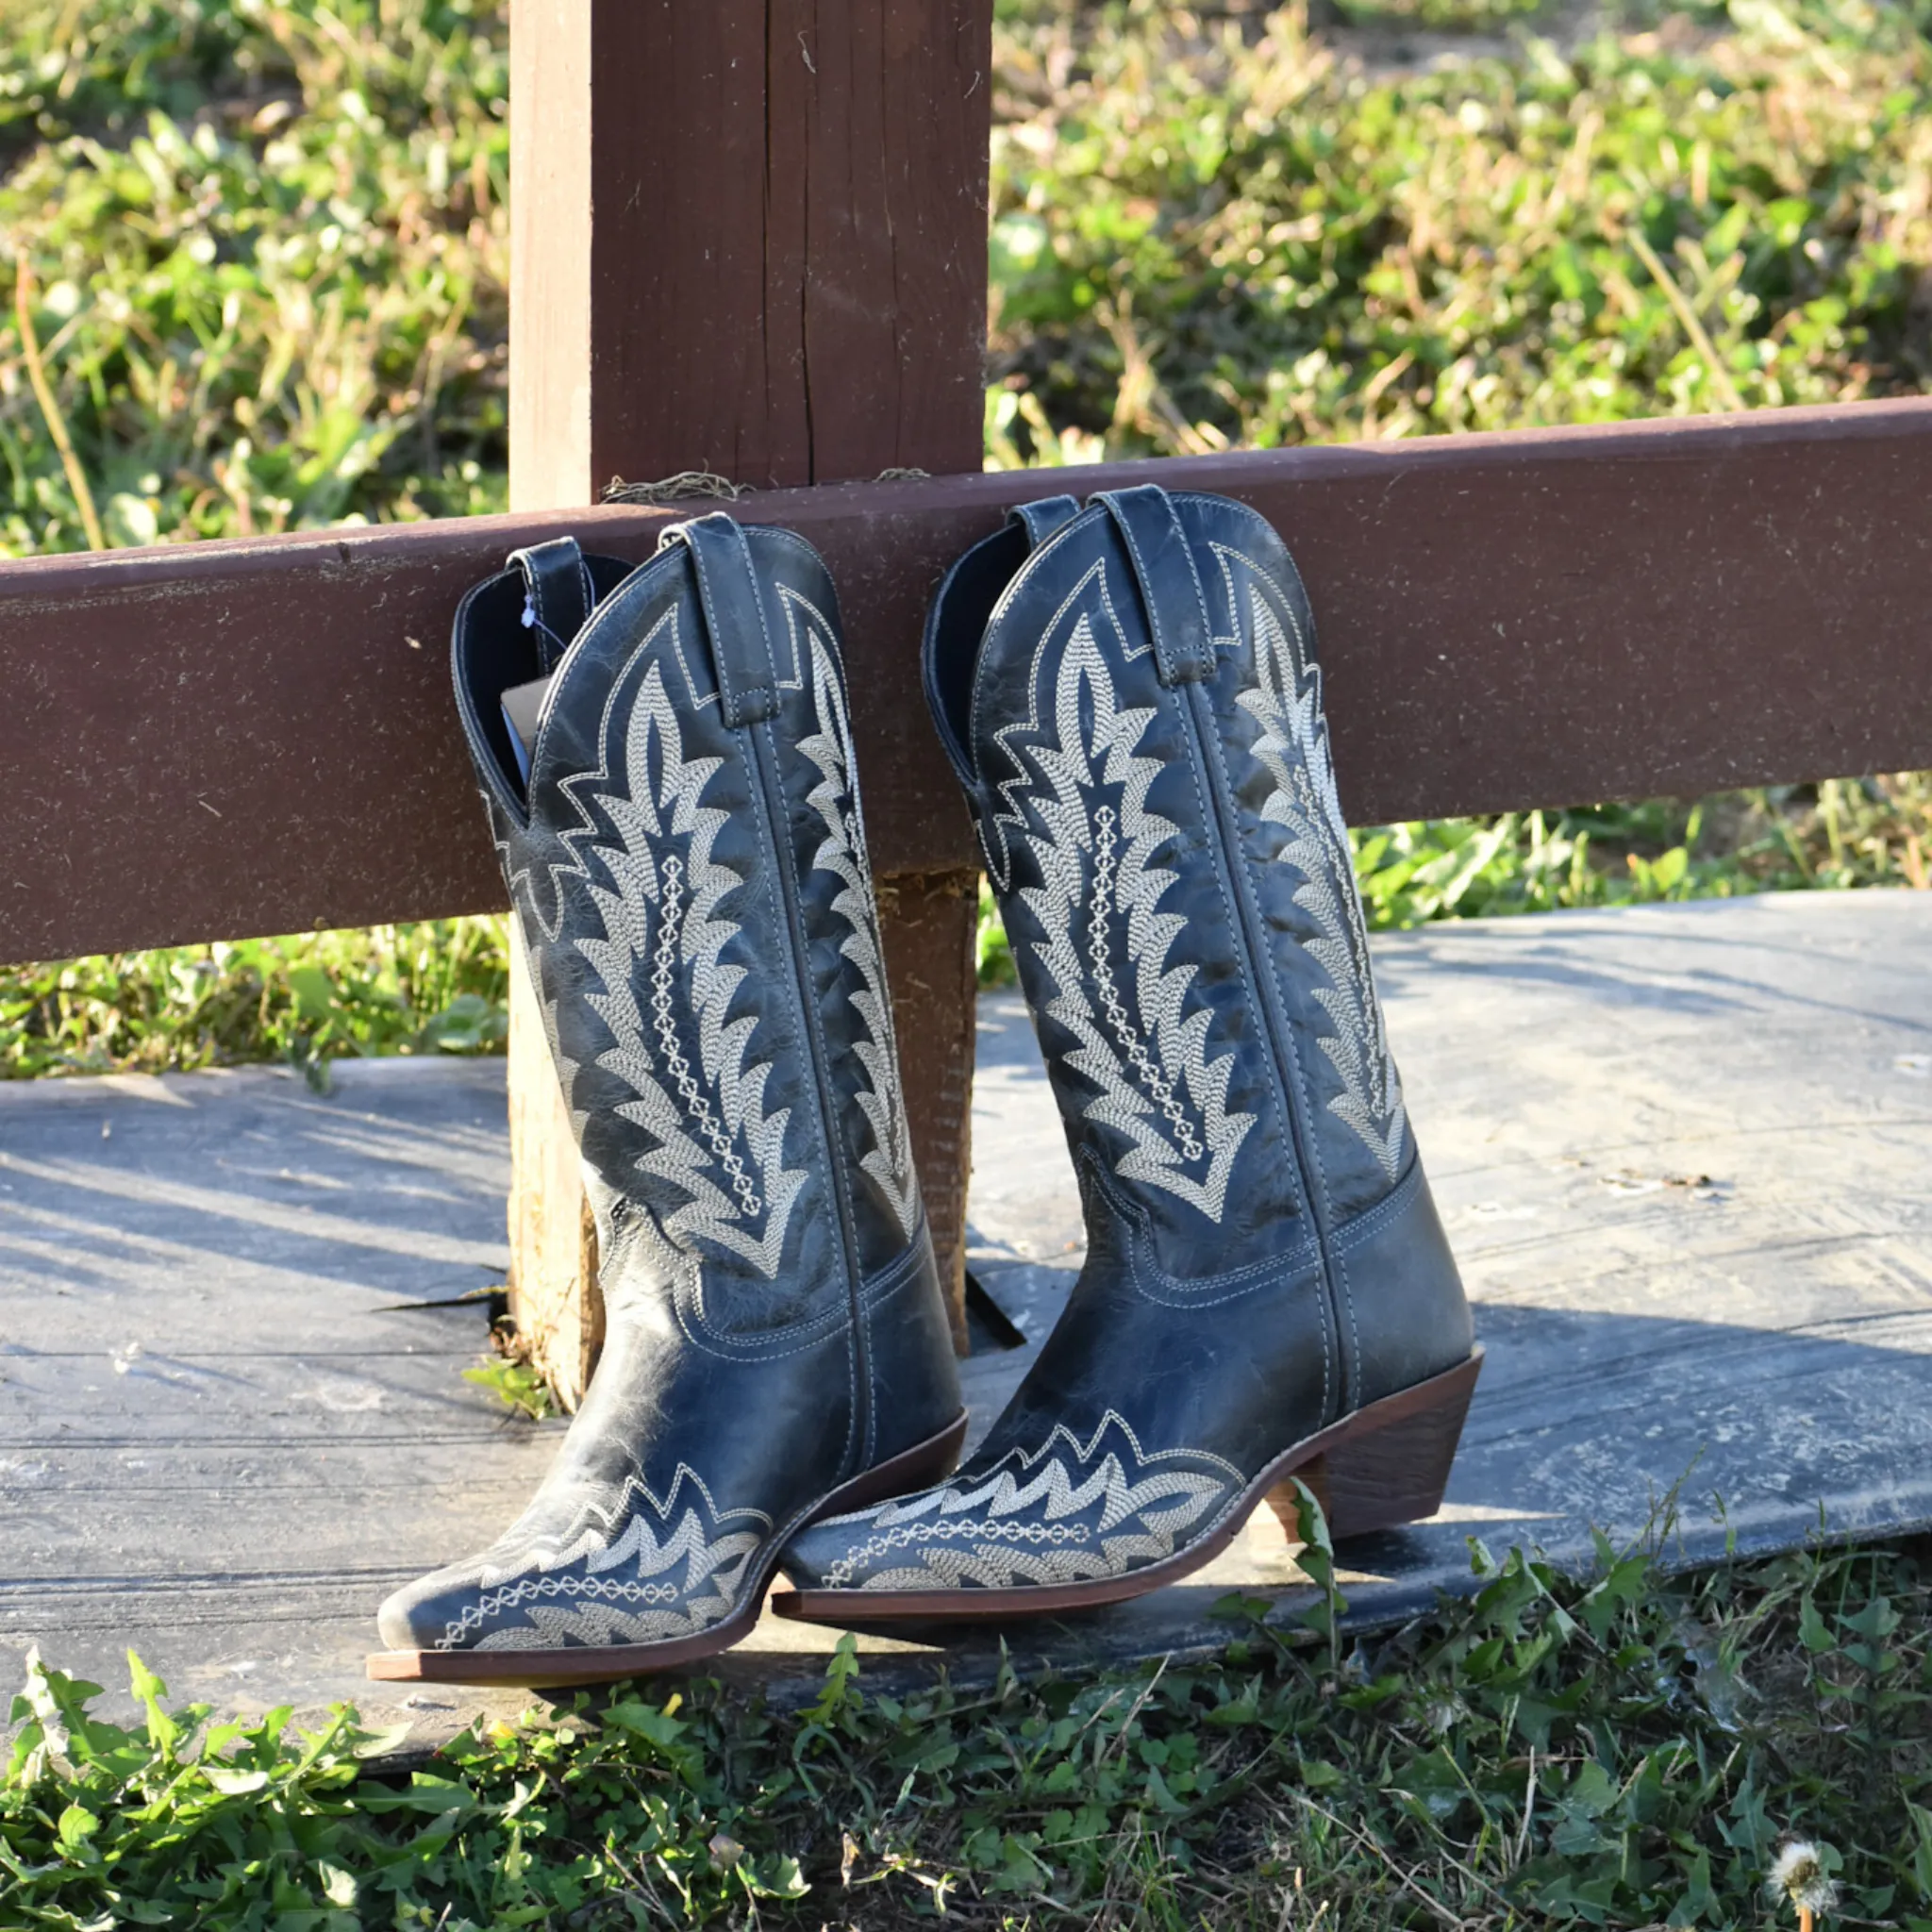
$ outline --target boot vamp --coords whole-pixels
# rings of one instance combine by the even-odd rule
[[[518,1522],[483,1554],[435,1572],[392,1595],[378,1613],[383,1639],[394,1649],[534,1649],[655,1643],[696,1635],[729,1618],[767,1573],[774,1548],[804,1512],[837,1487],[853,1456],[855,1367],[844,1324],[758,1356],[727,1356],[694,1342],[669,1299],[615,1319],[591,1389],[539,1492]]]
[[[1219,1529],[1270,1462],[1319,1427],[1335,1370],[1327,1356],[1319,1266],[1313,1253],[1292,1248],[1270,1265],[1180,1283],[1158,1274],[1146,1249],[1124,1244],[1093,1255],[1041,1354],[982,1446],[954,1478],[919,1495],[811,1525],[790,1543],[783,1566],[801,1587],[878,1591],[1041,1587],[1116,1576],[1163,1561]]]

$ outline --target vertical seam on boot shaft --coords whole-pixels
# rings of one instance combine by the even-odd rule
[[[1171,689],[1189,748],[1189,770],[1209,845],[1209,860],[1227,916],[1243,986],[1251,1000],[1257,996],[1256,953],[1236,868],[1236,854],[1214,773],[1208,768],[1206,737],[1193,708],[1199,683],[1189,681]],[[1297,1113],[1287,1086],[1272,1017],[1263,1012],[1269,1039],[1269,1077],[1298,1166],[1306,1170]],[[1325,1418],[1337,1380],[1334,1354],[1340,1347],[1339,1327],[1331,1348],[1329,1319],[1320,1324],[1323,1351],[1323,1409]],[[1322,1225],[1306,1185],[1294,1191],[1314,1226],[1327,1314],[1333,1318],[1333,1295],[1320,1233]]]
[[[1270,1030],[1277,1035],[1277,1053],[1291,1074],[1296,1102],[1291,1124],[1303,1167],[1311,1176],[1307,1198],[1341,1361],[1338,1416],[1356,1407],[1359,1376],[1359,1339],[1344,1256],[1333,1224],[1332,1208],[1305,1074],[1295,1044],[1295,1026],[1287,1011],[1278,974],[1256,971],[1255,979],[1267,1011]],[[1266,956],[1257,941],[1259,920],[1250,895],[1251,882],[1232,818],[1232,790],[1217,732],[1208,729],[1197,715],[1194,723],[1217,768],[1216,810],[1221,814],[1237,896],[1241,902],[1251,966]],[[1199,695],[1190,702],[1212,713],[1206,687],[1196,686]],[[1346,1307],[1349,1346],[1343,1348],[1341,1323]]]
[[[1261,1004],[1290,1134],[1301,1171],[1307,1179],[1303,1199],[1313,1223],[1329,1322],[1333,1323],[1339,1363],[1336,1414],[1345,1414],[1353,1405],[1356,1364],[1342,1346],[1341,1323],[1346,1275],[1338,1290],[1339,1257],[1335,1251],[1325,1174],[1310,1119],[1307,1095],[1290,1022],[1275,976],[1258,970],[1266,955],[1258,940],[1258,920],[1230,801],[1230,789],[1207,688],[1198,680],[1182,685],[1178,693],[1199,757],[1212,764],[1207,790],[1235,905],[1238,938],[1244,953],[1243,971],[1251,992]],[[1324,1331],[1324,1385],[1327,1379],[1326,1336]],[[1349,1310],[1351,1337],[1354,1333],[1352,1296]]]
[[[791,978],[811,1068],[820,1141],[832,1187],[850,1326],[847,1356],[853,1391],[845,1454],[849,1461],[856,1441],[869,1462],[874,1433],[868,1310],[861,1296],[855,1220],[837,1131],[838,1114],[819,1006],[809,981],[808,941],[789,835],[791,820],[778,770],[778,746],[772,718],[745,726],[761,791],[764,819],[791,937]]]
[[[700,621],[710,640],[714,675],[719,680],[721,719],[748,732],[747,743],[763,798],[763,818],[778,884],[778,896],[791,940],[791,979],[811,1069],[822,1156],[830,1175],[846,1296],[848,1381],[851,1404],[843,1462],[850,1465],[856,1441],[861,1467],[871,1461],[874,1431],[869,1311],[862,1295],[856,1221],[839,1131],[839,1112],[820,1006],[810,980],[802,891],[794,867],[791,816],[783,786],[774,722],[779,708],[776,667],[761,583],[745,529],[727,519],[758,629],[762,675],[733,701],[751,709],[741,721],[730,718],[724,663],[729,646],[716,636],[701,543],[685,539],[699,590]],[[856,800],[856,777],[849,770],[845,777]]]

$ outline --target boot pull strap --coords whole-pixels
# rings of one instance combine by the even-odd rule
[[[733,729],[773,717],[778,709],[776,682],[763,605],[743,528],[729,515],[720,510],[666,530],[663,543],[681,539],[691,549],[724,724]]]
[[[533,631],[541,673],[549,674],[586,623],[596,601],[594,585],[575,538],[562,537],[509,553],[508,563],[521,569],[525,586],[523,625]]]
[[[1071,495],[1061,494],[1015,506],[1009,513],[1009,523],[1023,525],[1026,533],[1028,551],[1037,550],[1054,534],[1079,512],[1080,506],[1077,499]]]
[[[1170,495],[1157,485],[1146,485],[1121,491],[1100,492],[1094,500],[1105,505],[1123,537],[1151,629],[1158,675],[1165,686],[1211,678],[1215,666],[1213,641],[1205,596],[1191,546]]]

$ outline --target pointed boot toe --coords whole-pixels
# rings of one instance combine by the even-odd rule
[[[392,1592],[379,1607],[376,1621],[381,1641],[391,1652],[413,1653],[433,1649],[442,1641],[450,1624],[459,1619],[469,1593],[465,1586],[466,1573],[458,1565],[423,1576]]]
[[[933,1482],[952,1469],[964,1427],[949,1327],[915,1177],[854,769],[836,601],[817,553],[787,531],[744,528],[722,513],[668,530],[657,558],[638,569],[583,555],[568,538],[522,554],[463,602],[453,644],[458,708],[484,794],[596,1222],[607,1339],[586,1399],[529,1508],[491,1547],[397,1592],[382,1609],[377,1677],[558,1686],[685,1664],[732,1644],[753,1624],[785,1540],[817,1516]]]
[[[820,1524],[791,1546],[778,1611],[841,1622],[1062,1611],[1132,1596],[1186,1574],[1214,1556],[1267,1498],[1290,1515],[1296,1476],[1324,1500],[1338,1538],[1425,1518],[1439,1506],[1479,1363],[1465,1296],[1421,1166],[1375,993],[1347,830],[1338,802],[1308,603],[1285,547],[1262,518],[1226,499],[1145,489],[1030,505],[958,563],[935,600],[924,641],[926,687],[940,737],[965,787],[1069,1140],[1089,1234],[1088,1258],[1067,1307],[1018,1391],[968,1464],[938,1488]]]
[[[780,1560],[783,1575],[795,1591],[839,1590],[850,1587],[853,1574],[852,1554],[869,1533],[875,1511],[858,1511],[824,1518],[802,1530],[790,1541]]]

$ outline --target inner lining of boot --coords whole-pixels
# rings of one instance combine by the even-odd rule
[[[479,589],[470,611],[465,664],[477,724],[508,793],[519,801],[527,804],[527,791],[502,712],[503,693],[543,675],[538,634],[525,621],[526,591],[521,572],[511,571]],[[613,591],[632,574],[634,566],[621,559],[589,555],[585,558],[593,591],[592,616]],[[557,662],[556,675],[561,676],[577,640],[566,640],[565,656]],[[591,627],[588,620],[578,639]]]
[[[501,709],[502,692],[542,675],[536,637],[522,622],[525,591],[520,573],[510,572],[480,588],[470,608],[465,663],[475,723],[508,792],[521,800],[525,788]]]
[[[972,692],[979,647],[993,606],[1028,554],[1029,544],[1024,527],[1014,523],[974,547],[957,565],[939,615],[930,663],[932,691],[940,713],[939,724],[961,775],[977,776],[969,739]]]

